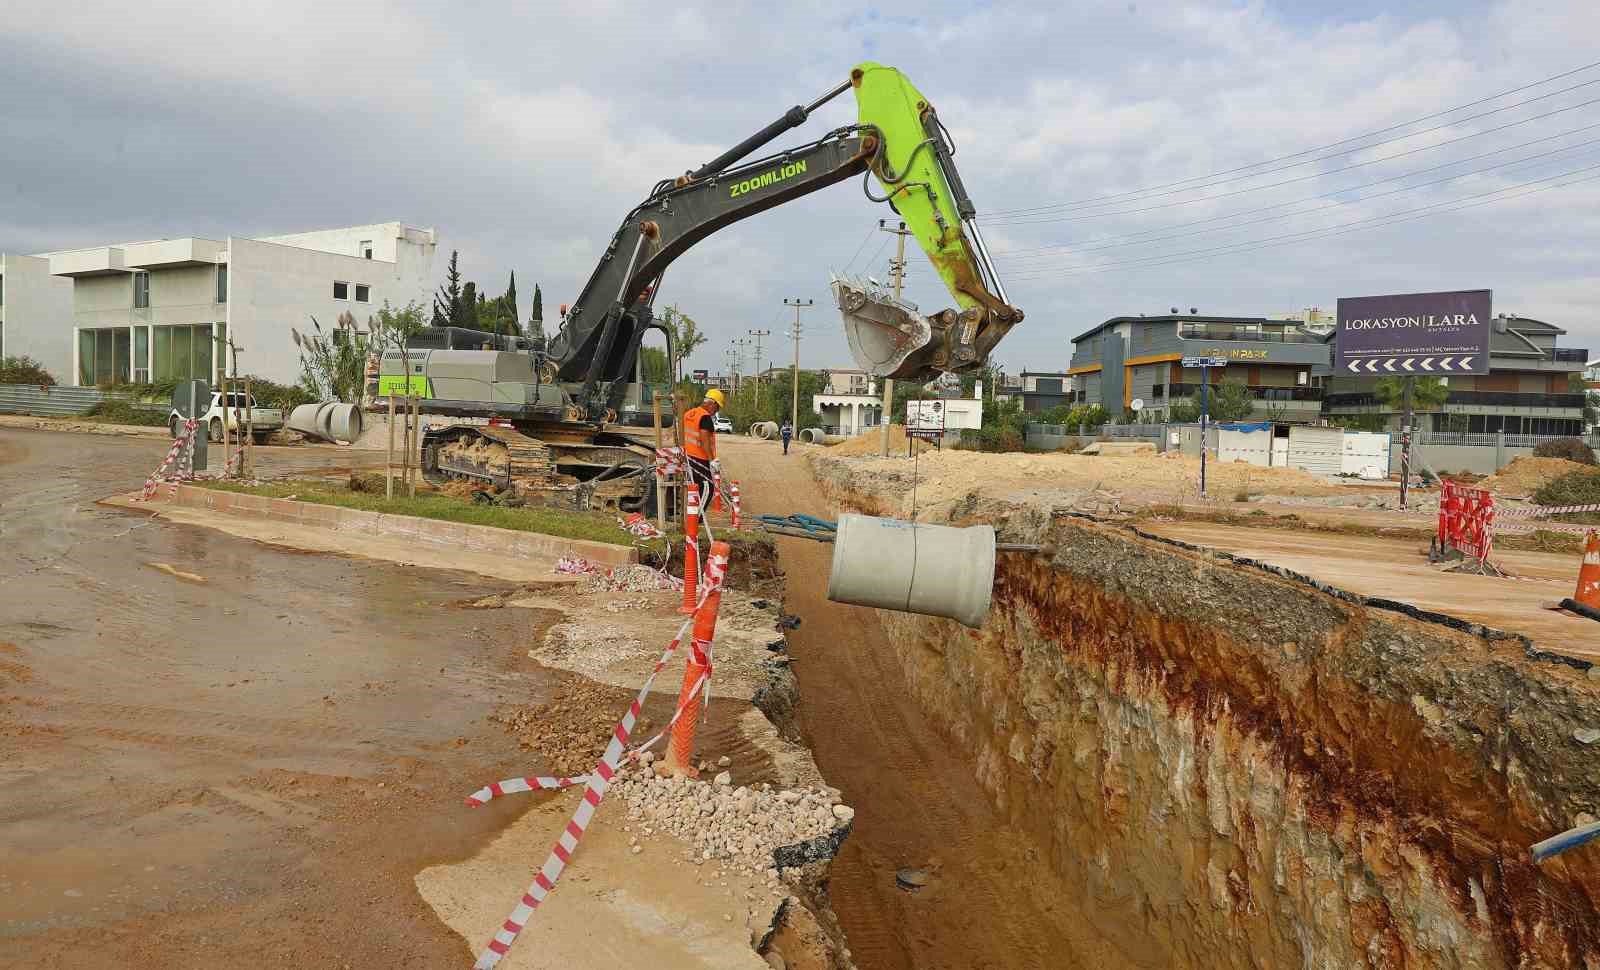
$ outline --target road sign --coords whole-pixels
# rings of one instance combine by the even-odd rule
[[[1487,374],[1490,369],[1489,343],[1492,324],[1492,290],[1473,290],[1338,299],[1335,373],[1368,376],[1435,376],[1455,374]]]
[[[923,433],[942,434],[946,429],[946,409],[942,400],[912,400],[907,402],[906,423],[906,430],[908,434],[919,432]]]
[[[1225,367],[1228,362],[1226,357],[1218,356],[1183,356],[1180,362],[1181,366],[1187,368],[1218,367]]]
[[[1131,401],[1130,407],[1133,411],[1138,412],[1143,410],[1144,406],[1144,402],[1141,398],[1136,398]]]

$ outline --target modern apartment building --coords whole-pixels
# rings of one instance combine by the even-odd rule
[[[1100,404],[1115,417],[1141,399],[1146,413],[1159,421],[1174,401],[1196,398],[1200,394],[1201,370],[1181,366],[1182,358],[1190,356],[1226,357],[1227,367],[1210,371],[1213,384],[1226,378],[1243,379],[1257,402],[1254,418],[1306,424],[1319,418],[1323,391],[1313,385],[1312,374],[1319,367],[1326,369],[1329,351],[1325,338],[1306,331],[1298,321],[1250,317],[1206,316],[1174,313],[1160,316],[1115,317],[1075,337],[1069,374],[1075,379],[1073,399],[1077,403]]]
[[[1437,431],[1534,435],[1576,435],[1584,432],[1585,393],[1581,384],[1590,353],[1586,349],[1557,347],[1557,341],[1566,331],[1548,322],[1503,314],[1493,318],[1490,340],[1490,374],[1447,377],[1448,398],[1442,409],[1420,415],[1420,427]],[[1341,377],[1326,370],[1326,414],[1330,417],[1379,414],[1391,428],[1398,429],[1402,418],[1395,407],[1381,403],[1374,392],[1378,377]]]
[[[1073,403],[1075,378],[1067,372],[1041,372],[1025,370],[1020,375],[1018,393],[1022,400],[1022,408],[1025,412],[1036,413],[1048,410],[1063,404]]]
[[[27,356],[39,362],[59,380],[66,382],[71,371],[72,359],[70,343],[63,339],[55,339],[54,335],[70,332],[72,313],[72,286],[70,281],[51,276],[48,258],[0,253],[0,356]]]
[[[219,343],[230,337],[239,346],[239,370],[288,384],[297,379],[301,366],[291,330],[311,331],[313,317],[326,331],[348,310],[361,329],[386,301],[399,308],[413,301],[426,307],[432,288],[436,232],[392,222],[271,237],[184,238],[155,240],[44,254],[51,275],[70,285],[70,311],[64,320],[29,320],[11,339],[23,338],[30,347],[46,347],[62,382],[82,385],[217,377]]]

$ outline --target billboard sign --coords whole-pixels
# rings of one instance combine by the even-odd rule
[[[1492,290],[1473,290],[1344,298],[1338,299],[1335,374],[1402,376],[1465,374],[1487,374],[1490,368],[1489,342],[1492,324]]]
[[[923,433],[944,433],[946,426],[944,401],[936,400],[911,400],[907,402],[906,421],[906,430],[908,434]]]
[[[705,369],[697,369],[692,371],[691,378],[693,382],[703,384],[708,383],[709,379],[709,371]]]

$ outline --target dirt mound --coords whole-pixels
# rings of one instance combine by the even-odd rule
[[[1595,468],[1565,459],[1522,456],[1516,458],[1496,474],[1477,482],[1478,487],[1485,488],[1496,494],[1515,496],[1529,495],[1548,482],[1571,472],[1597,472]]]
[[[882,428],[874,428],[863,434],[834,445],[829,446],[829,454],[852,456],[880,455],[882,447]],[[891,425],[889,431],[889,452],[891,456],[903,457],[907,455],[907,438],[903,426]],[[915,442],[917,453],[933,450],[933,444],[920,440]]]

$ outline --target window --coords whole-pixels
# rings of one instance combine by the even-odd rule
[[[362,284],[356,284],[354,288],[355,292],[355,302],[366,303],[370,302],[370,289],[368,285]]]
[[[134,329],[133,381],[137,383],[147,383],[149,379],[149,338],[150,328],[142,326]]]
[[[133,276],[133,307],[140,309],[148,309],[150,305],[150,278],[148,272],[135,272]]]
[[[150,367],[153,381],[201,379],[212,380],[215,335],[212,323],[194,325],[158,326],[153,328],[152,341],[153,352]]]
[[[78,330],[79,357],[78,368],[78,382],[80,386],[87,386],[126,383],[130,378],[132,335],[130,327],[83,329]]]
[[[1150,392],[1150,396],[1154,399],[1160,399],[1164,397],[1165,385],[1158,383],[1153,385]]]
[[[216,291],[215,302],[220,303],[226,303],[228,295],[228,266],[224,264],[217,267],[216,282]]]
[[[365,259],[369,260],[373,259],[373,245],[371,240],[363,240],[358,245],[358,255]]]
[[[337,300],[347,300],[349,297],[349,283],[336,281],[333,284],[333,297]]]

